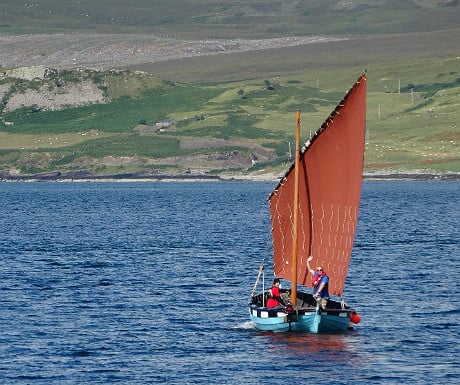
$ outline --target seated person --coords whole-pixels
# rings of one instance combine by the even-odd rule
[[[283,302],[280,295],[280,280],[279,278],[275,278],[273,282],[273,286],[272,287],[268,292],[268,294],[267,307],[271,308],[283,305]]]

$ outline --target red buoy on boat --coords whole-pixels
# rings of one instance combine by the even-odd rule
[[[360,322],[361,318],[359,314],[355,312],[351,314],[350,321],[355,324],[358,324]]]

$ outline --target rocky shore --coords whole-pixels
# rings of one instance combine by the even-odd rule
[[[62,173],[58,172],[34,174],[30,175],[0,175],[0,182],[199,182],[206,181],[211,182],[234,181],[271,181],[276,182],[280,180],[283,175],[272,173],[230,174],[213,175],[203,174],[163,174],[129,173],[102,175],[93,175],[84,171]],[[414,181],[460,181],[460,173],[414,173],[389,172],[385,173],[364,173],[363,179],[369,181],[395,181],[399,180]]]

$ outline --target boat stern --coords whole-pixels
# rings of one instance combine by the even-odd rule
[[[281,307],[273,308],[260,307],[253,305],[249,306],[250,319],[258,330],[271,331],[286,331],[290,330],[289,314]]]

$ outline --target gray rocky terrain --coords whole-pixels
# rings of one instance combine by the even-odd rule
[[[2,36],[0,44],[0,67],[11,68],[40,65],[58,68],[70,68],[83,67],[97,69],[123,68],[144,63],[149,63],[173,59],[200,56],[251,51],[342,40],[340,37],[290,37],[270,39],[248,40],[237,39],[223,40],[187,40],[164,38],[152,35],[122,34],[124,35],[106,34],[59,33],[51,35],[45,34],[10,36]]]

